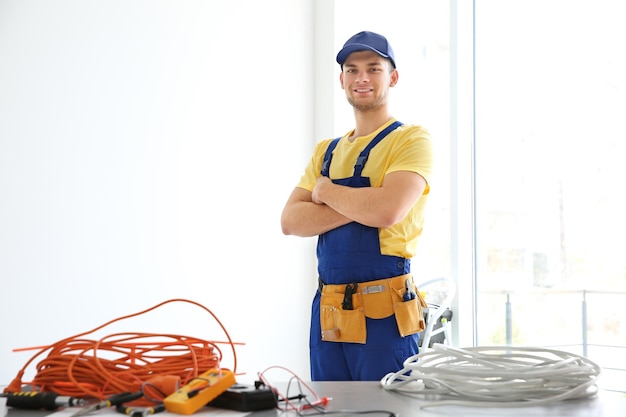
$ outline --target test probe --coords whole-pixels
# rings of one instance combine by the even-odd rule
[[[143,392],[139,391],[137,392],[126,392],[118,394],[112,396],[107,399],[98,402],[75,412],[69,417],[78,417],[89,414],[96,411],[104,408],[115,407],[119,405],[139,399],[143,396]]]

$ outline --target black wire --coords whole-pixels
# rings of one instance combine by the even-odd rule
[[[153,390],[159,395],[163,398],[167,397],[166,393],[162,391],[159,387],[151,383],[147,382],[146,382],[142,385],[141,389],[144,395],[144,398],[151,402],[155,403],[159,403],[163,401],[162,400],[158,398],[148,396],[146,392],[146,388],[152,389]]]
[[[315,412],[310,413],[310,412],[303,413],[297,410],[297,415],[303,417],[309,416],[328,415],[342,414],[343,415],[350,414],[354,415],[377,414],[382,414],[386,415],[390,417],[398,417],[394,412],[387,410],[339,410],[327,411],[322,408],[322,410]],[[318,407],[314,407],[313,409],[318,409]]]

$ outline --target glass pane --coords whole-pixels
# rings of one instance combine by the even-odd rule
[[[475,0],[476,145],[477,339],[479,345],[503,344],[553,346],[588,356],[602,366],[624,368],[621,359],[626,352],[626,320],[621,312],[626,296],[626,199],[621,191],[626,174],[626,128],[622,120],[626,114],[626,27],[623,23],[621,1],[527,1]]]

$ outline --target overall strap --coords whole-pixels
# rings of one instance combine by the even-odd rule
[[[354,176],[361,176],[364,166],[369,156],[371,149],[379,143],[388,134],[394,130],[398,127],[402,125],[402,122],[396,121],[390,125],[379,133],[365,148],[361,153],[357,159],[354,169]]]
[[[332,153],[335,148],[340,140],[340,136],[331,141],[326,151],[321,171],[321,175],[324,176],[329,177],[329,171],[330,163],[332,159]]]
[[[361,176],[363,168],[369,156],[371,149],[381,141],[388,134],[404,123],[396,121],[390,125],[379,133],[365,148],[358,157],[355,165],[354,174],[356,176]],[[334,139],[330,142],[325,154],[323,164],[322,163],[321,175],[329,177],[329,169],[332,158],[332,153],[341,138],[339,137]]]

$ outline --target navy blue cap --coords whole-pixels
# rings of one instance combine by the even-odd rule
[[[375,52],[381,56],[390,60],[394,67],[396,67],[393,49],[385,37],[377,33],[366,31],[362,31],[353,36],[347,41],[337,55],[336,61],[342,66],[350,54],[354,52],[361,51],[370,50]]]

